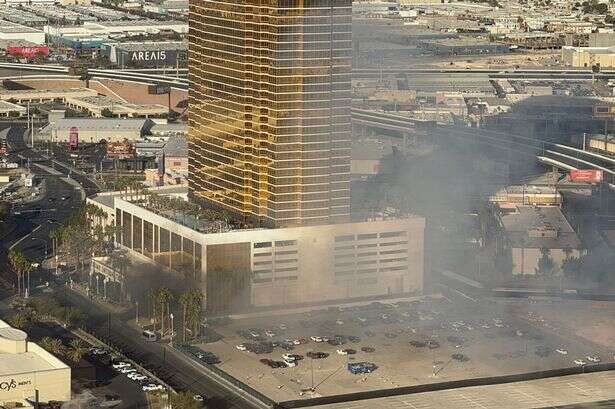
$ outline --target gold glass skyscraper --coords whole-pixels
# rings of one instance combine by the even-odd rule
[[[350,217],[350,160],[351,130],[350,105],[352,46],[351,37],[351,0],[190,0],[190,36],[189,73],[191,84],[189,103],[189,187],[192,196],[272,227],[347,222]]]

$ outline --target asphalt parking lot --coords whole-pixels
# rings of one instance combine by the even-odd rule
[[[574,366],[578,358],[591,365],[586,356],[599,356],[603,363],[613,359],[611,349],[567,334],[567,332],[538,325],[505,303],[489,300],[474,303],[430,297],[424,299],[391,304],[377,303],[349,308],[321,310],[297,314],[238,319],[213,325],[214,329],[225,337],[221,341],[200,345],[201,349],[215,354],[222,360],[218,367],[271,398],[280,401],[305,397],[320,396],[479,377],[503,375]],[[260,362],[261,358],[280,362],[284,353],[300,354],[304,357],[295,367],[273,368]],[[269,354],[270,347],[262,348],[260,354],[239,350],[236,345],[247,345],[277,343],[287,340],[289,345],[302,339],[308,342],[284,349],[276,345]],[[353,375],[347,369],[348,362],[371,362],[378,368],[373,373]],[[314,342],[310,337],[322,337],[332,339],[338,334],[345,341],[343,345],[332,345],[326,342]],[[309,359],[306,354],[316,351],[327,353],[328,357],[320,359]],[[335,351],[345,348],[355,349],[357,354],[341,355]],[[372,347],[374,352],[363,352],[361,347]],[[359,338],[351,341],[350,336]]]

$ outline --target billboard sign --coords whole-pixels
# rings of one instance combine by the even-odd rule
[[[48,57],[50,52],[49,47],[45,46],[33,46],[29,47],[21,46],[14,46],[12,47],[7,47],[6,51],[8,55],[19,57],[30,58],[34,58],[40,55],[45,56],[43,57]]]
[[[603,178],[603,170],[571,170],[570,173],[570,182],[591,183],[598,183],[602,182]]]

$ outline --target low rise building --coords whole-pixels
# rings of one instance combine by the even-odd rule
[[[515,209],[519,205],[552,206],[556,206],[561,207],[562,203],[562,196],[555,187],[551,186],[519,185],[513,185],[500,190],[494,195],[489,198],[490,202],[495,204],[501,209]]]
[[[59,142],[68,142],[70,138],[71,133],[77,133],[80,142],[95,143],[102,141],[111,142],[135,141],[140,140],[148,133],[154,123],[149,119],[120,119],[98,118],[62,118],[45,126],[36,136],[37,139],[46,141]]]
[[[509,45],[491,42],[485,40],[481,41],[475,38],[470,39],[466,38],[461,39],[454,39],[430,41],[423,41],[418,46],[425,50],[438,55],[474,55],[497,54],[502,54],[507,53],[511,50]]]
[[[30,27],[4,20],[0,20],[0,40],[21,40],[36,44],[45,44],[45,35],[43,31]]]
[[[599,64],[601,68],[611,68],[615,67],[615,46],[605,47],[574,47],[566,46],[562,48],[562,60],[565,66],[573,67],[577,68],[582,67],[589,68]]]
[[[513,212],[506,212],[501,215],[501,224],[504,231],[506,243],[505,248],[510,251],[513,275],[549,275],[561,273],[562,265],[565,259],[569,257],[579,257],[582,253],[582,245],[576,233],[566,219],[559,207],[555,206],[538,206],[518,205]]]
[[[207,222],[189,215],[161,209],[147,204],[147,198],[140,203],[115,196],[113,200],[114,219],[121,232],[118,236],[118,243],[136,258],[149,263],[155,263],[172,274],[177,274],[202,291],[208,311],[217,312],[252,308],[332,302],[357,298],[418,294],[423,290],[423,243],[425,220],[418,216],[390,217],[382,215],[376,220],[340,224],[271,229],[235,228],[221,221]]]
[[[0,90],[0,101],[13,101],[21,104],[29,102],[36,102],[40,103],[45,102],[61,102],[65,103],[69,98],[80,98],[98,96],[97,92],[91,89],[85,88],[68,88],[64,89],[28,89],[22,90],[18,89],[14,90],[10,90],[4,89]]]
[[[168,107],[157,104],[134,104],[125,102],[111,97],[99,95],[93,96],[81,96],[66,98],[64,103],[70,108],[85,111],[97,118],[107,117],[124,118],[138,118],[163,117],[168,114]]]
[[[38,391],[40,402],[57,401],[67,401],[71,399],[71,368],[36,344],[28,340],[27,334],[20,330],[13,328],[5,322],[0,320],[0,407],[32,407],[35,402],[35,395]]]

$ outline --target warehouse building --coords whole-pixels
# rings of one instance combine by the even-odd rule
[[[101,47],[101,54],[108,58],[111,63],[121,68],[158,68],[184,66],[187,64],[188,43],[180,41],[165,41],[161,42],[137,42],[115,43],[104,43]]]
[[[125,140],[134,141],[142,139],[148,133],[154,123],[149,119],[118,119],[96,118],[61,118],[43,128],[40,133],[36,135],[37,139],[42,141],[63,142],[68,142],[70,137],[71,132],[76,132],[80,142],[95,143],[99,142],[103,140],[107,142],[121,142]]]
[[[6,322],[0,320],[0,407],[31,407],[35,400],[35,394],[38,390],[40,401],[47,402],[52,400],[59,401],[67,401],[71,399],[71,368],[33,342],[28,341],[26,332],[10,327]]]
[[[127,21],[112,21],[86,22],[81,25],[64,26],[60,27],[53,25],[45,25],[44,30],[45,34],[56,37],[70,36],[79,37],[92,37],[109,38],[113,36],[129,36],[157,34],[164,31],[168,31],[180,34],[188,34],[188,26],[187,22],[177,21],[172,20],[166,21],[150,20]]]
[[[0,20],[0,40],[22,40],[37,44],[45,44],[45,34],[40,30],[4,20]]]

